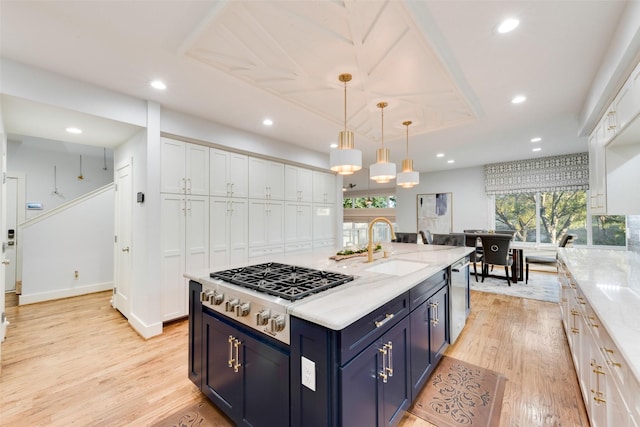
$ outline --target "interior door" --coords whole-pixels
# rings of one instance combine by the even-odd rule
[[[17,177],[7,176],[6,183],[6,205],[6,226],[2,228],[5,235],[3,239],[6,243],[4,257],[8,264],[5,264],[5,292],[12,292],[16,290],[17,244],[18,205],[17,201],[18,193],[18,181]]]
[[[0,182],[0,243],[1,247],[0,260],[0,289],[5,289],[5,264],[6,266],[5,253],[6,241],[4,235],[4,230],[6,230],[6,185],[3,178]],[[0,374],[2,370],[2,342],[4,341],[6,329],[5,306],[5,292],[0,292]],[[0,132],[0,176],[4,176],[6,169],[6,135]],[[0,122],[0,127],[3,125]]]
[[[114,290],[114,296],[113,300],[114,308],[118,309],[124,316],[128,318],[130,314],[131,282],[132,250],[131,244],[132,236],[133,193],[132,188],[132,164],[131,160],[127,160],[118,166],[116,170],[116,210],[115,227],[116,235],[114,261],[115,259]]]

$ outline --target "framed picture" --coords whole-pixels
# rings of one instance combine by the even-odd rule
[[[432,233],[441,234],[447,234],[452,232],[452,193],[434,193],[430,194],[417,194],[417,230],[427,230]]]

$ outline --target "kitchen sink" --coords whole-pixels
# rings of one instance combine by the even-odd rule
[[[389,275],[402,276],[409,274],[424,268],[428,266],[428,264],[409,261],[399,260],[391,260],[373,266],[365,269],[365,271],[376,273],[380,273]]]

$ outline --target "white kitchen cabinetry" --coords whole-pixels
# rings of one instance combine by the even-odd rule
[[[336,231],[336,204],[317,204],[313,203],[313,244],[314,248],[327,247],[335,247],[336,237],[335,229]]]
[[[583,398],[592,427],[638,426],[638,397],[640,388],[626,361],[622,358],[619,351],[602,323],[586,299],[579,286],[564,263],[559,262],[558,270],[561,287],[561,307],[563,322]]]
[[[285,202],[285,224],[284,228],[286,251],[297,251],[308,250],[312,248],[312,208],[310,203],[301,203]]]
[[[242,198],[248,197],[248,157],[245,155],[211,148],[210,151],[210,166],[211,170],[210,177],[210,196],[216,196]]]
[[[188,143],[181,141],[165,138],[161,138],[161,193],[209,195],[209,148],[204,146]]]
[[[604,126],[603,120],[589,137],[588,143],[589,153],[589,182],[590,208],[592,215],[599,215],[606,214],[606,177],[605,146],[603,142]]]
[[[312,200],[313,187],[312,182],[312,172],[311,170],[289,165],[285,165],[285,200],[289,201],[306,202],[311,202]]]
[[[284,250],[284,202],[267,200],[249,199],[249,257],[261,256],[276,253],[282,253]]]
[[[313,171],[313,203],[334,204],[336,203],[336,178],[334,174],[326,173],[317,171]]]
[[[161,293],[161,307],[162,321],[167,321],[188,315],[188,292],[187,279],[183,278],[184,271],[203,271],[208,269],[209,259],[209,196],[204,196],[169,194],[161,194],[161,208],[162,270],[160,287]]]
[[[247,236],[248,218],[248,200],[239,198],[215,197],[210,197],[210,253],[209,264],[210,270],[227,267],[228,265],[246,262],[248,255],[248,240]]]
[[[284,200],[284,164],[263,159],[250,157],[249,160],[249,198],[275,200]]]

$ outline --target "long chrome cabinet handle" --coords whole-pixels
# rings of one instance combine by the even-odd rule
[[[383,382],[383,383],[387,383],[388,378],[387,371],[386,360],[387,352],[387,348],[386,343],[383,347],[378,350],[382,355],[382,369],[379,373],[380,378],[382,378]]]
[[[232,335],[229,335],[228,341],[229,345],[229,350],[228,367],[232,368],[235,361],[233,351],[233,343],[235,339]]]

